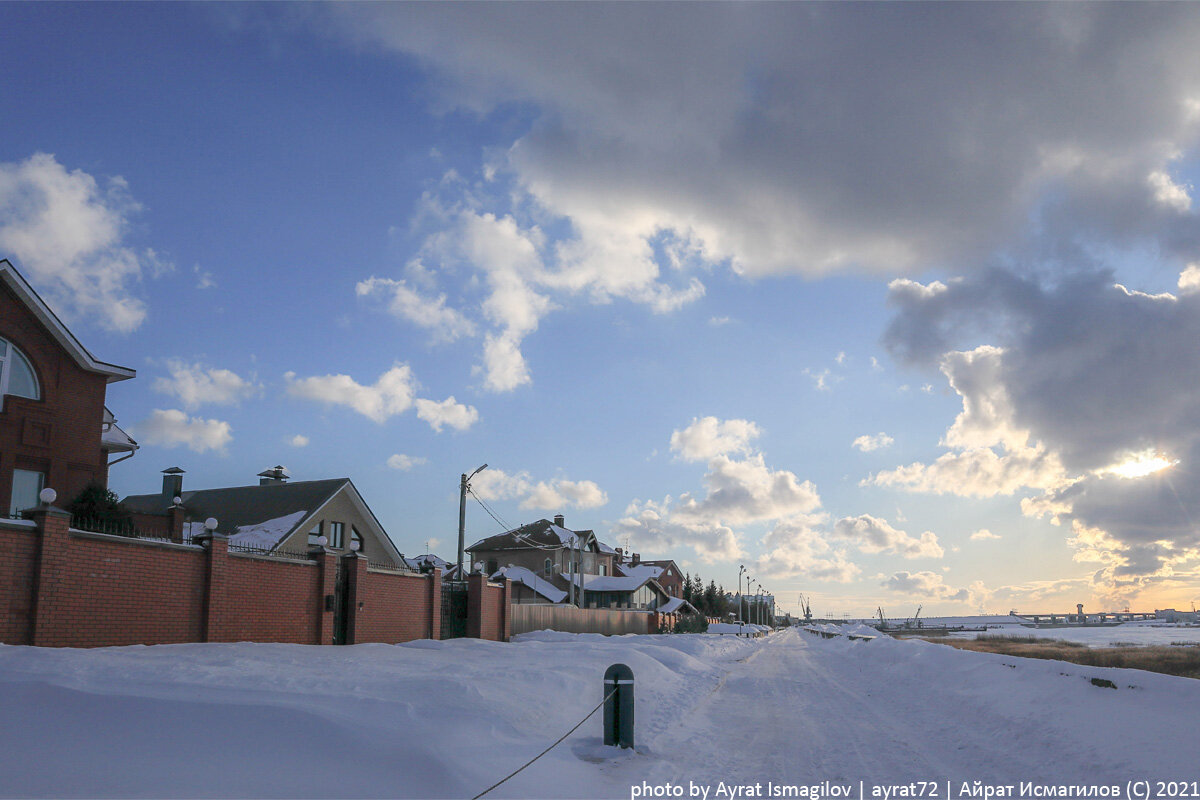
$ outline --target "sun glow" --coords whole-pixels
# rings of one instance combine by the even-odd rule
[[[1129,479],[1144,477],[1172,467],[1179,463],[1179,459],[1171,459],[1158,451],[1148,450],[1138,453],[1132,454],[1123,461],[1100,471],[1101,473],[1110,474]]]

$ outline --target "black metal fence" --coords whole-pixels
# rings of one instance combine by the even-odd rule
[[[464,581],[442,582],[441,615],[441,639],[463,638],[467,633],[468,601],[468,584]]]

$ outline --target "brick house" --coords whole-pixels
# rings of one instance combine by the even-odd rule
[[[683,574],[673,560],[641,560],[639,554],[635,553],[627,556],[618,548],[618,557],[616,561],[616,574],[631,577],[646,577],[654,579],[671,597],[682,597],[683,579]]]
[[[61,503],[69,503],[91,481],[107,486],[109,465],[130,456],[138,446],[121,430],[105,404],[107,385],[135,377],[135,370],[99,361],[85,348],[7,260],[0,260],[0,515],[14,515],[37,504],[40,490],[49,485],[57,490]],[[120,456],[110,463],[111,454]]]
[[[217,519],[217,533],[227,536],[231,546],[258,549],[268,553],[301,553],[318,544],[339,555],[357,551],[371,563],[403,569],[410,567],[349,478],[289,482],[287,471],[280,465],[258,474],[259,485],[185,491],[183,484],[184,471],[176,467],[165,470],[160,493],[128,496],[121,501],[142,526],[169,529],[173,538],[188,540],[203,533],[205,520]],[[177,496],[181,502],[176,510],[174,500]]]

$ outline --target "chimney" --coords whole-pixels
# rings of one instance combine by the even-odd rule
[[[565,528],[565,517],[561,514],[559,514],[554,516],[554,525],[555,525],[561,528]]]
[[[632,553],[632,565],[637,565],[640,561],[640,554],[636,553]]]
[[[278,485],[286,483],[290,476],[286,468],[281,465],[276,466],[257,474],[260,479],[259,486]]]
[[[177,467],[172,467],[162,471],[163,477],[162,490],[162,494],[168,504],[172,503],[173,498],[182,494],[182,483],[185,470]]]

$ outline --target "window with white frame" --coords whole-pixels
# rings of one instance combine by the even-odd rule
[[[40,388],[34,371],[29,361],[19,348],[0,336],[0,408],[2,404],[4,395],[12,395],[37,400],[41,399]]]
[[[311,546],[319,545],[318,539],[323,535],[323,521],[319,521],[312,527],[308,533],[308,544]]]

